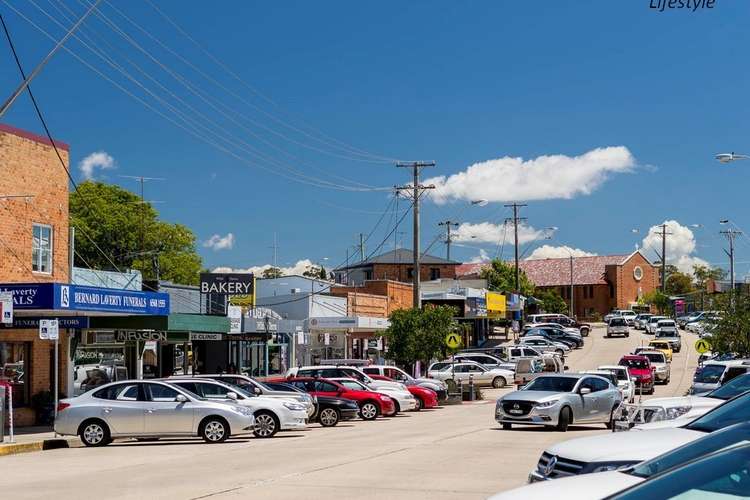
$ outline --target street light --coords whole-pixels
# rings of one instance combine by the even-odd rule
[[[482,207],[486,206],[488,204],[488,200],[484,199],[477,199],[479,200],[475,200],[471,201],[471,204],[474,205]]]
[[[733,152],[729,153],[724,153],[716,154],[715,159],[722,163],[727,164],[734,161],[750,159],[750,156],[741,154],[737,154]]]

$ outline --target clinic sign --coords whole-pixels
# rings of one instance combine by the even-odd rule
[[[112,289],[56,283],[37,283],[33,284],[14,284],[0,285],[0,292],[11,292],[13,296],[13,306],[15,310],[37,310],[76,311],[106,312],[128,314],[168,315],[170,307],[169,295],[165,293]]]

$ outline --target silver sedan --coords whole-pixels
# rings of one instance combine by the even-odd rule
[[[521,390],[511,392],[499,398],[496,403],[495,420],[502,425],[503,429],[510,429],[513,424],[540,425],[555,428],[560,431],[566,431],[569,425],[581,423],[604,423],[611,429],[614,416],[622,401],[622,395],[618,388],[604,378],[595,375],[579,374],[551,374],[537,377]]]
[[[78,435],[85,446],[105,446],[115,438],[131,437],[148,439],[177,436],[198,436],[210,443],[224,442],[230,435],[253,433],[255,423],[252,410],[233,403],[216,402],[210,401],[168,383],[156,381],[131,380],[107,384],[76,397],[60,401],[54,427],[57,433],[63,435]]]

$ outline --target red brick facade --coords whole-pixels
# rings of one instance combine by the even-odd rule
[[[393,280],[406,283],[411,282],[412,278],[413,263],[406,263],[402,264],[372,264],[372,280]],[[420,280],[425,281],[446,278],[452,279],[456,277],[456,265],[432,264],[420,264]]]
[[[69,282],[68,269],[68,178],[48,140],[33,134],[0,124],[0,168],[3,174],[0,178],[0,196],[28,194],[27,198],[0,199],[0,283],[23,282]],[[38,330],[0,329],[0,342],[21,342],[28,346],[30,359],[23,359],[24,378],[29,396],[51,389],[52,383],[51,370],[54,345],[51,341],[38,340]],[[32,271],[32,233],[34,223],[52,227],[52,261],[51,272],[45,273]],[[59,385],[61,393],[65,391],[67,377],[68,339],[66,331],[60,330]],[[16,425],[33,425],[34,413],[27,402],[23,407],[15,410]],[[68,145],[55,142],[67,167],[69,159]]]

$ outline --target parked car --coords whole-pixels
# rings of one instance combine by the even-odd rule
[[[373,390],[386,389],[390,388],[392,389],[405,390],[404,384],[398,382],[378,381],[374,380],[357,367],[346,365],[318,365],[314,366],[305,366],[292,368],[287,371],[287,376],[300,377],[320,377],[328,379],[343,378],[351,378],[361,382]]]
[[[60,400],[57,409],[58,413],[54,425],[55,432],[61,435],[78,435],[85,446],[105,446],[117,438],[156,438],[176,436],[199,436],[209,443],[223,442],[232,435],[249,434],[255,430],[255,421],[252,410],[234,403],[207,400],[173,385],[159,381],[132,380],[110,383],[73,398]]]
[[[534,328],[521,332],[519,336],[521,338],[529,336],[538,336],[546,338],[552,341],[564,343],[571,348],[579,348],[583,346],[583,341],[580,336],[563,330],[551,327],[544,327],[542,328]]]
[[[649,460],[700,438],[712,432],[750,420],[750,393],[745,393],[715,408],[711,411],[681,427],[673,428],[633,430],[628,432],[618,432],[574,439],[553,445],[543,452],[537,466],[530,474],[531,481],[559,478],[569,476],[615,470],[621,467],[631,466],[645,460]]]
[[[655,369],[652,367],[648,358],[640,355],[626,355],[621,358],[618,364],[627,367],[630,375],[635,383],[636,389],[643,393],[653,394],[654,390],[655,376]]]
[[[546,356],[541,358],[525,358],[518,360],[515,368],[515,372],[514,384],[520,386],[526,385],[529,382],[542,375],[554,373],[563,373],[567,368],[560,357],[556,356]]]
[[[629,327],[625,317],[613,317],[607,325],[606,336],[608,339],[614,335],[624,335],[625,337],[629,337]]]
[[[215,380],[192,378],[169,378],[167,382],[208,400],[228,402],[233,402],[252,410],[255,421],[255,428],[254,433],[256,437],[265,438],[273,437],[281,430],[302,430],[306,428],[308,417],[306,407],[300,403],[254,395],[238,387],[229,385]]]
[[[677,318],[677,323],[679,327],[683,329],[687,329],[687,326],[691,324],[708,320],[716,317],[719,315],[713,311],[699,311]]]
[[[646,323],[645,329],[645,333],[654,335],[655,333],[658,321],[665,319],[669,319],[668,317],[655,315],[650,317]]]
[[[519,346],[528,346],[543,353],[554,353],[560,356],[563,356],[568,353],[572,349],[569,345],[564,343],[555,341],[543,336],[527,335],[519,339]]]
[[[384,388],[380,388],[374,391],[375,392],[389,396],[394,401],[396,408],[396,413],[404,411],[411,411],[416,409],[417,404],[414,396],[403,385],[403,389],[397,389],[389,387]],[[346,377],[342,378],[330,379],[351,390],[358,390],[363,391],[372,390],[366,385],[356,380]]]
[[[635,384],[630,375],[628,368],[624,366],[612,365],[604,365],[597,368],[599,370],[607,370],[613,372],[617,378],[617,385],[623,395],[623,401],[630,402],[634,402],[635,392]]]
[[[655,377],[655,383],[659,383],[668,384],[671,377],[671,365],[662,351],[654,350],[646,350],[638,353],[639,355],[647,357],[651,365],[654,369]]]
[[[704,364],[703,367],[696,371],[690,391],[691,395],[703,395],[721,386],[731,380],[739,376],[750,372],[750,360],[744,359],[726,361],[714,361]]]
[[[423,386],[413,385],[407,385],[406,387],[409,392],[415,399],[416,405],[414,409],[415,411],[419,411],[423,409],[429,409],[437,407],[439,403],[437,393],[433,390]],[[376,380],[391,380],[386,377],[379,375],[369,375]]]
[[[315,406],[312,397],[307,394],[291,391],[276,391],[267,386],[263,383],[249,376],[236,374],[203,374],[201,375],[195,375],[196,378],[207,378],[223,382],[240,388],[246,391],[257,395],[279,399],[299,402],[305,406],[309,419],[315,414]]]
[[[680,421],[690,421],[704,414],[717,406],[730,399],[750,390],[750,373],[739,376],[703,396],[694,395],[662,398],[654,398],[646,400],[634,410],[635,416],[631,422],[635,425],[658,422],[674,422],[675,427],[681,425]]]
[[[331,427],[336,426],[339,422],[357,418],[359,414],[359,407],[356,402],[344,398],[328,396],[318,396],[315,398],[316,410],[313,420],[318,422],[322,427]],[[271,388],[275,390],[287,391],[291,390],[299,392],[305,392],[289,384],[281,382],[264,382]]]
[[[303,377],[286,378],[284,381],[317,397],[323,396],[334,397],[340,397],[354,401],[358,404],[360,411],[360,417],[364,420],[373,420],[380,416],[390,416],[396,414],[396,405],[392,398],[386,395],[370,390],[359,390],[351,389],[334,381],[328,380],[323,378]]]
[[[578,374],[552,374],[538,377],[521,389],[504,395],[496,401],[495,419],[506,430],[511,428],[513,424],[534,425],[541,425],[565,432],[573,423],[605,423],[609,429],[613,422],[613,417],[622,400],[622,396],[618,388],[604,378],[596,375]]]
[[[668,362],[672,362],[673,356],[672,346],[669,341],[660,339],[655,339],[650,341],[647,345],[636,348],[635,353],[639,353],[646,350],[657,350],[663,353],[666,357]]]
[[[717,451],[730,448],[738,443],[750,442],[750,421],[733,425],[708,434],[644,462],[631,466],[621,467],[603,471],[564,477],[550,481],[545,469],[533,471],[531,475],[532,484],[494,495],[491,500],[537,499],[551,497],[557,500],[598,500],[625,490],[651,478],[661,477],[665,471],[674,470]],[[661,494],[638,497],[639,498],[667,498]]]
[[[634,328],[637,330],[645,330],[646,324],[648,320],[654,314],[647,313],[643,313],[637,315],[634,319]]]
[[[537,349],[525,343],[517,344],[497,346],[503,349],[502,350],[503,355],[501,359],[505,360],[506,364],[511,363],[516,363],[519,359],[526,358],[535,358],[545,356],[545,351]],[[552,351],[551,354],[558,354],[562,355],[566,351],[562,350],[559,352]]]
[[[464,352],[458,352],[451,357],[457,361],[472,361],[480,364],[488,368],[497,368],[506,364],[506,361],[491,355],[482,353]]]
[[[580,323],[575,319],[563,314],[534,314],[527,317],[527,322],[534,323],[556,323],[564,327],[570,328],[574,328],[579,331],[581,335],[585,337],[588,336],[591,330],[591,325],[586,323]]]
[[[679,353],[681,349],[681,338],[676,323],[672,320],[667,319],[663,320],[658,320],[655,332],[655,339],[668,341],[670,344],[673,352]]]
[[[389,365],[369,365],[361,368],[363,372],[373,378],[373,375],[380,375],[386,377],[392,381],[398,382],[402,383],[408,387],[415,386],[419,386],[433,390],[437,395],[439,401],[445,401],[447,397],[447,385],[440,381],[434,379],[424,378],[415,378],[410,375],[400,368]]]
[[[549,328],[560,329],[568,333],[583,337],[579,329],[571,327],[567,327],[562,325],[558,323],[550,322],[542,322],[538,323],[526,323],[524,326],[524,330],[529,330],[535,328]]]
[[[629,326],[633,326],[634,325],[634,321],[637,314],[635,311],[631,310],[623,310],[621,311],[620,312],[620,316],[624,318]]]
[[[497,368],[489,369],[475,362],[468,361],[462,362],[451,363],[441,370],[428,372],[429,377],[444,381],[451,380],[460,381],[465,384],[472,379],[475,386],[491,386],[495,388],[500,388],[504,387],[514,380],[514,372],[505,369]]]

